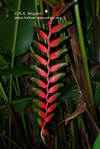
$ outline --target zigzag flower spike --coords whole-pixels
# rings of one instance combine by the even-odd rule
[[[66,75],[65,74],[61,72],[58,71],[65,66],[66,66],[66,63],[63,63],[61,62],[57,64],[55,64],[51,66],[50,64],[51,60],[53,60],[57,59],[61,55],[67,51],[67,49],[60,49],[56,51],[54,51],[51,55],[51,48],[55,48],[61,43],[65,40],[69,38],[67,37],[69,36],[59,37],[51,41],[51,35],[60,31],[65,27],[71,23],[67,22],[69,23],[62,23],[52,27],[52,24],[56,16],[57,17],[63,8],[59,8],[59,10],[58,11],[56,7],[53,11],[53,17],[51,17],[49,22],[48,23],[48,27],[49,31],[48,35],[43,31],[41,29],[39,33],[41,38],[44,40],[46,40],[47,46],[46,48],[42,43],[41,43],[38,41],[33,41],[34,46],[36,47],[42,52],[46,55],[47,59],[46,59],[41,56],[37,54],[34,54],[36,59],[37,59],[40,64],[39,66],[32,66],[32,68],[36,70],[38,74],[38,76],[39,77],[35,78],[33,76],[32,81],[36,82],[37,88],[33,88],[33,90],[35,93],[39,98],[37,101],[33,101],[36,103],[37,107],[36,112],[38,112],[38,120],[39,124],[41,127],[41,136],[44,142],[45,142],[44,136],[48,135],[49,133],[48,128],[47,130],[46,125],[50,123],[54,115],[54,111],[56,108],[58,104],[57,103],[57,99],[60,95],[61,93],[57,91],[62,87],[63,87],[63,83],[57,83],[58,79],[59,80]],[[54,137],[53,134],[51,135],[52,141],[51,145],[52,144],[51,148],[53,148],[54,141]],[[59,72],[54,75],[52,74],[55,72]],[[43,77],[44,77],[46,81],[44,81]],[[44,69],[41,69],[43,68],[44,66]],[[42,68],[41,67],[42,64]],[[46,70],[47,68],[47,72]]]

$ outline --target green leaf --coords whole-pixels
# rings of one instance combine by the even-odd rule
[[[28,107],[28,106],[33,104],[32,100],[33,102],[33,97],[25,97],[27,98],[23,97],[18,97],[20,98],[16,98],[14,102],[13,101],[12,106],[15,112],[24,112]]]
[[[8,99],[5,92],[1,83],[0,84],[0,96],[2,96],[7,102],[8,100]]]
[[[58,6],[56,5],[60,5],[60,2],[56,0],[48,0],[48,2],[53,3],[51,4]]]
[[[12,68],[6,69],[1,69],[0,72],[1,75],[10,75],[11,74],[15,77],[16,76],[17,77],[21,76],[25,74],[35,74],[35,70],[34,70],[27,66],[17,66]]]
[[[13,43],[14,34],[15,26],[15,21],[16,21],[15,17],[17,17],[17,10],[18,0],[14,1],[15,0],[8,0],[8,2],[7,9],[11,12],[8,15],[8,19],[4,12],[0,10],[0,41],[0,48],[1,48],[5,51],[11,54],[12,47]],[[16,56],[18,56],[24,54],[29,48],[32,42],[33,34],[33,28],[34,20],[30,19],[20,19],[18,22],[18,27],[16,36],[17,36],[16,40],[15,55]],[[25,12],[25,16],[28,17],[28,12],[34,12],[33,5],[34,5],[34,1],[33,0],[27,1],[21,0],[20,12]],[[24,15],[20,15],[20,17],[24,17]]]
[[[92,79],[92,81],[96,82],[100,82],[100,72],[96,72]]]
[[[29,97],[25,97],[21,96],[22,97],[17,97],[13,100],[15,101],[12,101],[11,105],[13,108],[15,112],[24,112],[25,110],[25,108],[26,110],[29,105],[33,105],[33,100],[37,100],[30,96]],[[6,107],[5,103],[4,105],[3,103],[0,107],[0,109],[5,109]]]
[[[63,91],[62,90],[62,95],[60,99],[60,102],[65,102],[66,103],[69,99],[69,101],[74,100],[76,100],[77,99],[79,94],[77,88],[76,84],[75,86],[69,86],[65,87]]]
[[[0,68],[5,65],[8,66],[10,63],[11,65],[11,56],[10,55],[5,53],[4,51],[0,49]]]
[[[92,149],[100,149],[100,134],[99,134],[96,139],[95,141]]]
[[[96,87],[95,96],[95,102],[96,106],[100,106],[100,84]]]

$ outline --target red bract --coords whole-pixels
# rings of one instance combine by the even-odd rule
[[[54,59],[58,58],[58,56],[61,50],[59,50],[51,54],[50,58],[51,60]]]
[[[48,113],[52,112],[55,108],[56,107],[56,103],[52,105],[48,108]]]
[[[59,95],[61,94],[57,93],[48,98],[48,103],[52,103],[56,100],[58,95]]]
[[[47,52],[47,48],[42,44],[39,42],[37,42],[38,48],[39,48],[41,52],[46,53]]]
[[[50,84],[51,83],[55,83],[58,79],[61,74],[57,74],[53,76],[49,79]]]
[[[54,33],[58,32],[60,28],[61,28],[64,23],[60,23],[62,24],[59,24],[56,26],[52,28],[51,32]]]
[[[53,86],[49,89],[49,93],[53,93],[57,90],[58,86],[58,84],[57,84]]]
[[[42,80],[38,79],[37,79],[39,86],[43,88],[46,88],[47,86]]]
[[[40,109],[39,112],[39,116],[43,118],[45,117],[45,115],[44,111]]]
[[[45,71],[40,68],[36,66],[38,72],[41,76],[46,77],[47,77],[47,73]]]
[[[58,63],[60,64],[52,65],[54,66],[50,67],[50,71],[53,72],[57,71],[60,67],[62,64],[63,63]]]
[[[46,108],[46,104],[43,102],[39,100],[39,104],[41,108],[45,109]]]
[[[44,125],[43,120],[39,119],[38,120],[39,124],[42,128]]]
[[[53,51],[53,52],[50,56],[51,50],[52,47],[52,50],[56,50],[56,48],[59,44],[68,38],[69,37],[62,36],[64,37],[56,37],[58,38],[54,39],[51,41],[51,35],[61,30],[64,23],[62,23],[53,27],[52,28],[52,24],[55,18],[56,17],[58,16],[62,9],[62,8],[59,7],[59,10],[57,10],[58,8],[58,7],[53,10],[53,17],[50,18],[50,20],[47,25],[48,25],[48,32],[49,30],[48,36],[44,31],[40,30],[39,34],[42,39],[46,40],[47,45],[46,47],[38,41],[34,41],[33,43],[39,48],[41,52],[45,53],[45,56],[47,56],[47,59],[44,59],[43,57],[36,54],[36,56],[39,62],[43,65],[42,67],[46,66],[42,70],[41,65],[37,66],[35,66],[35,70],[37,70],[40,77],[45,77],[45,82],[40,79],[37,79],[33,78],[33,81],[40,87],[38,88],[33,88],[33,91],[42,99],[38,99],[39,110],[36,110],[39,112],[40,120],[39,122],[41,127],[41,135],[46,135],[49,134],[49,131],[46,124],[48,123],[48,126],[54,115],[54,109],[55,111],[58,104],[56,99],[60,96],[60,91],[59,93],[55,93],[59,88],[63,86],[63,84],[61,83],[53,84],[65,75],[64,73],[57,73],[58,70],[64,66],[65,66],[65,63],[61,63],[52,65],[49,64],[52,64],[51,60],[57,59],[60,55],[67,51],[66,49],[61,49],[57,51]],[[51,149],[53,148],[54,142],[54,136],[52,135]],[[56,74],[52,76],[52,72],[56,72]],[[39,89],[42,88],[43,90]],[[33,68],[34,70],[34,65]],[[41,137],[44,138],[43,136]],[[55,48],[53,48],[54,46]],[[49,48],[46,48],[47,47]]]
[[[50,114],[48,117],[47,115],[46,122],[50,122],[53,116],[53,114]]]
[[[40,89],[38,89],[39,96],[42,98],[46,98],[46,94]]]
[[[51,47],[55,47],[59,44],[61,37],[60,37],[56,39],[52,41],[51,41],[50,45]]]
[[[44,136],[48,134],[48,131],[47,130],[43,128],[42,131],[42,132]]]
[[[40,31],[40,37],[45,40],[47,40],[48,37],[46,33],[41,30]]]
[[[45,59],[38,55],[36,55],[37,58],[41,64],[46,65],[47,65],[47,61]]]

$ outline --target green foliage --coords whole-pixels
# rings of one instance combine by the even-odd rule
[[[96,139],[92,149],[99,149],[100,147],[100,134],[99,134]]]
[[[100,106],[100,84],[98,85],[97,86],[95,90],[95,102],[96,106]]]
[[[11,10],[8,15],[8,17],[6,16],[6,12],[0,10],[0,41],[0,48],[2,48],[6,53],[10,53],[10,55],[12,51],[13,40],[14,36],[15,24],[16,19],[14,18],[18,16],[18,11],[17,9],[18,1],[8,0],[8,4],[6,9]],[[34,21],[31,19],[19,19],[18,24],[17,35],[16,43],[15,56],[18,56],[23,54],[27,51],[28,51],[30,46],[32,42],[33,34],[33,27]],[[20,12],[23,13],[25,12],[25,16],[28,17],[28,12],[34,12],[33,5],[34,5],[34,1],[33,0],[27,1],[22,0],[21,3]],[[24,17],[24,15],[20,15],[20,17]]]
[[[60,2],[56,0],[48,0],[48,2],[49,2],[56,6],[61,4],[60,3]]]
[[[20,96],[22,97],[18,97],[15,99],[14,100],[12,103],[12,106],[15,112],[23,112],[27,109],[30,104],[31,106],[33,102],[31,101],[33,101],[33,97],[24,97]]]
[[[62,92],[63,92],[61,97],[60,98],[60,102],[68,103],[66,102],[70,101],[75,100],[73,101],[77,100],[77,99],[79,95],[77,88],[77,86],[76,85],[72,86],[74,85],[67,86],[69,85],[66,85],[63,90]]]
[[[12,68],[7,69],[9,68],[3,69],[0,70],[0,75],[10,75],[10,74],[15,77],[17,77],[27,74],[35,74],[35,69],[33,72],[33,68],[32,70],[29,66],[16,66]]]
[[[100,72],[96,72],[92,79],[92,81],[96,83],[96,82],[100,82]]]

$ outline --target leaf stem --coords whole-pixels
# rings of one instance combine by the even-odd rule
[[[81,52],[84,66],[85,71],[87,80],[88,87],[90,98],[91,111],[93,115],[93,116],[96,120],[96,114],[94,102],[93,94],[91,82],[90,77],[89,70],[88,66],[86,53],[85,48],[85,46],[83,34],[81,22],[79,10],[78,0],[74,0],[74,2],[78,3],[74,6],[74,9],[76,20],[77,27],[79,39]]]
[[[18,25],[19,20],[17,18],[15,21],[15,27],[13,40],[12,51],[12,57],[11,64],[11,68],[13,68],[14,64],[15,48],[16,46],[17,33]],[[9,96],[9,103],[11,103],[12,97],[12,75],[10,75],[10,83]],[[11,138],[11,118],[9,113],[9,138]],[[18,5],[17,10],[19,13],[20,10],[21,0],[18,0]],[[11,149],[11,142],[9,142],[9,149]]]
[[[24,112],[21,112],[22,119],[23,127],[24,129],[27,142],[29,145],[29,139],[28,132],[25,119]],[[16,82],[17,92],[17,96],[21,96],[21,93],[19,85],[18,78],[16,76]]]

